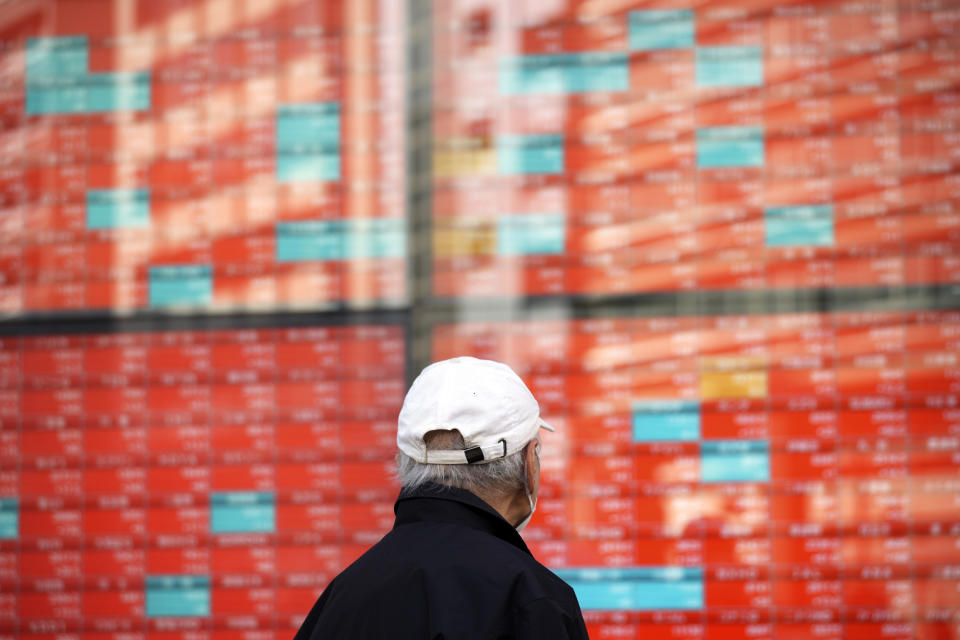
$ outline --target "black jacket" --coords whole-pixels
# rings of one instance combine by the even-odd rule
[[[325,589],[303,623],[295,640],[343,639],[408,639],[427,640],[498,639],[504,638],[558,640],[588,638],[586,628],[573,589],[534,559],[517,531],[492,508],[467,490],[430,485],[411,492],[401,492],[395,505],[396,520],[393,530],[340,574]]]

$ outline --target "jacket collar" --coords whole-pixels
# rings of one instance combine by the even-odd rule
[[[412,490],[402,489],[393,508],[396,516],[394,529],[405,524],[427,521],[450,522],[459,524],[491,534],[532,555],[519,533],[494,509],[484,501],[471,492],[458,488],[429,483]]]

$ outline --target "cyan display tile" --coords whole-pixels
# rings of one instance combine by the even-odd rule
[[[201,306],[210,304],[212,300],[212,268],[208,265],[166,265],[150,266],[149,271],[149,294],[150,306],[155,307],[180,306]]]
[[[697,166],[702,169],[744,167],[762,167],[765,162],[765,150],[764,131],[762,127],[746,127],[733,126],[729,127],[715,127],[698,129],[696,133],[697,155]]]
[[[16,539],[19,535],[19,500],[15,498],[0,498],[0,539]]]
[[[699,87],[728,87],[749,86],[754,87],[763,86],[764,80],[763,47],[723,46],[725,47],[700,47],[696,49],[696,82]]]
[[[644,10],[630,11],[628,19],[628,28],[629,48],[634,51],[691,48],[695,43],[695,21],[693,9],[680,9],[678,10]]]
[[[150,193],[148,189],[104,189],[102,190],[88,190],[86,194],[86,225],[88,230],[98,230],[128,228],[147,228],[150,224]]]
[[[276,495],[269,492],[214,492],[210,498],[210,528],[212,533],[272,533],[276,531]]]
[[[701,442],[701,479],[703,483],[748,482],[770,482],[770,463],[769,442],[757,440],[709,440]]]
[[[168,575],[166,576],[147,576],[145,585],[146,616],[151,617],[202,617],[209,616],[211,612],[211,579],[207,576],[181,575]]]
[[[800,205],[769,207],[765,209],[765,238],[767,247],[812,246],[834,246],[834,207],[831,203],[821,205]]]
[[[547,135],[504,135],[498,137],[498,148],[497,152],[499,172],[503,174],[527,175],[534,174],[563,174],[565,166],[564,136],[559,134],[549,134]]]
[[[674,400],[644,400],[633,403],[632,419],[633,437],[634,442],[695,441],[700,438],[701,422],[700,404],[696,401]]]
[[[625,91],[629,89],[629,71],[627,54],[615,52],[586,52],[560,54],[523,56],[507,58],[500,62],[499,89],[501,95],[554,94]]]
[[[497,240],[497,247],[499,255],[558,255],[564,253],[566,237],[566,222],[564,214],[516,214],[502,216],[498,219]]]

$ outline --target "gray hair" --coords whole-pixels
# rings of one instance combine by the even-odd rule
[[[418,462],[401,451],[396,456],[397,469],[396,474],[405,489],[415,489],[427,483],[431,483],[464,489],[481,496],[492,494],[507,495],[526,487],[526,478],[523,449],[504,458],[478,464],[427,464]],[[465,441],[458,430],[434,430],[424,434],[424,441],[428,450],[466,449]]]

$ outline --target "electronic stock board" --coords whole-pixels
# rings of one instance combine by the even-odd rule
[[[0,342],[0,638],[288,638],[328,580],[392,526],[394,421],[410,375],[411,337],[405,315],[424,307],[450,311],[427,329],[431,360],[465,354],[504,360],[520,371],[558,431],[545,437],[541,502],[525,536],[535,554],[575,587],[594,638],[960,638],[960,317],[948,297],[960,278],[960,4],[947,1],[435,1],[430,8],[430,59],[406,60],[408,7],[390,2],[46,0],[0,7],[0,311],[11,328]],[[408,73],[422,63],[430,67],[428,271],[411,270],[409,186],[408,146]],[[579,309],[565,318],[472,319],[469,311],[493,299],[535,304],[539,298]],[[694,300],[701,292],[732,300],[721,312],[645,313],[648,296]],[[876,311],[831,303],[871,291],[933,292]],[[811,292],[822,294],[814,308],[782,309],[768,302]],[[593,314],[593,301],[612,302],[614,311]],[[110,325],[117,313],[143,322]]]

